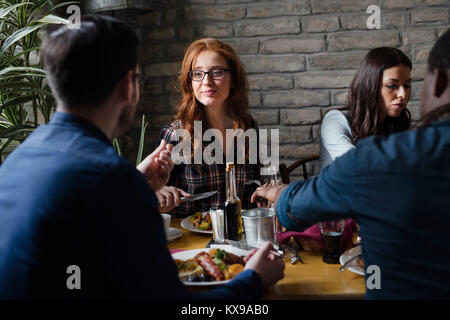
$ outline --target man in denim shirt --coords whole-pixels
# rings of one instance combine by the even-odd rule
[[[393,134],[387,137],[376,136],[361,140],[357,148],[348,152],[313,178],[306,181],[299,181],[287,186],[259,188],[252,196],[252,201],[257,201],[261,197],[277,201],[277,214],[282,224],[289,229],[300,230],[320,221],[353,218],[359,223],[367,285],[366,298],[371,299],[417,299],[450,298],[450,87],[450,29],[436,43],[430,53],[422,92],[421,113],[426,115],[420,128],[408,132]]]
[[[88,16],[83,18],[79,29],[63,28],[51,35],[41,52],[51,87],[57,101],[57,111],[48,125],[41,126],[8,157],[0,169],[0,299],[87,299],[91,298],[184,299],[193,298],[216,299],[255,299],[261,297],[263,289],[273,284],[283,276],[284,262],[272,255],[268,244],[250,257],[244,271],[228,284],[198,295],[190,295],[178,277],[177,268],[169,253],[155,192],[167,182],[173,165],[170,156],[171,147],[164,142],[136,168],[129,162],[116,154],[110,141],[128,130],[133,120],[139,97],[137,55],[137,38],[133,31],[116,19],[98,16]],[[78,273],[80,282],[71,279],[71,275]]]

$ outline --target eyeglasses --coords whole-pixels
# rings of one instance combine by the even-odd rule
[[[192,80],[195,81],[202,81],[204,78],[206,74],[208,74],[210,78],[214,79],[215,80],[223,79],[224,78],[227,71],[230,71],[230,69],[215,68],[205,72],[207,71],[197,70],[193,70],[189,71],[189,75]]]

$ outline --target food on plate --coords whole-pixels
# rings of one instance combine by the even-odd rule
[[[179,276],[181,280],[189,282],[196,282],[200,281],[205,282],[229,280],[235,277],[244,270],[245,263],[244,258],[221,249],[211,249],[209,252],[203,251],[199,253],[192,259],[186,261],[180,260],[175,260],[179,272]]]
[[[189,219],[192,224],[193,224],[195,228],[202,230],[212,230],[212,221],[210,216],[207,212],[204,216],[202,212],[196,212],[196,213],[192,215]]]

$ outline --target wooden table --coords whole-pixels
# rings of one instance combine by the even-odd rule
[[[293,299],[364,299],[365,291],[365,281],[363,277],[347,270],[341,273],[338,271],[340,264],[333,265],[324,263],[320,254],[303,251],[299,251],[304,264],[298,263],[293,265],[286,261],[285,277],[263,296],[263,299],[274,299],[278,300]],[[180,226],[181,219],[172,219],[171,226],[183,230],[183,236],[168,244],[169,249],[180,249],[184,250],[204,248],[211,239],[211,235],[188,231]]]

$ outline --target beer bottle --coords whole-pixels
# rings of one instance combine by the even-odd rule
[[[226,168],[226,200],[224,206],[224,212],[225,238],[231,240],[239,241],[242,237],[242,229],[241,206],[241,202],[237,195],[235,175],[235,168],[233,163],[227,163]]]

